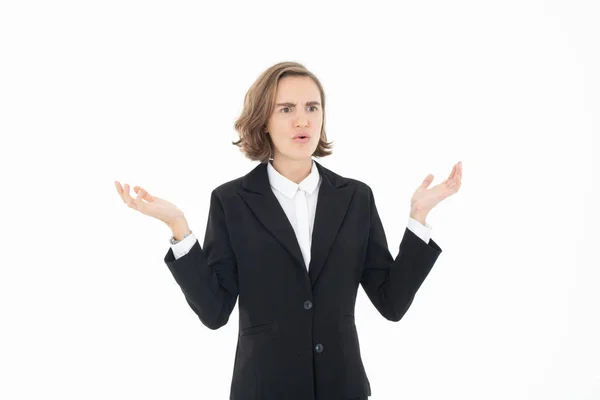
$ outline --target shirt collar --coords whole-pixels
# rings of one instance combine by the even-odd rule
[[[271,159],[269,160],[267,169],[269,181],[272,188],[276,189],[287,197],[293,198],[298,190],[299,187],[309,194],[312,194],[318,186],[320,182],[320,175],[313,159],[310,174],[299,184],[295,183],[279,173],[272,165]]]

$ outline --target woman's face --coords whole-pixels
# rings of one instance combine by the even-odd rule
[[[310,77],[302,76],[288,76],[281,79],[278,83],[274,110],[268,121],[266,129],[272,139],[275,149],[275,154],[273,158],[286,158],[295,160],[310,159],[319,142],[323,118],[319,88]],[[294,139],[295,135],[301,133],[307,135],[307,139]]]

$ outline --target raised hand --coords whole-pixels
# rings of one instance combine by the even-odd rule
[[[129,185],[125,184],[123,189],[118,181],[114,182],[117,191],[122,199],[129,207],[138,211],[144,214],[158,219],[170,226],[179,218],[184,216],[183,212],[173,204],[156,196],[151,196],[145,189],[135,185],[134,190],[137,194],[137,198],[132,198],[129,193]]]
[[[434,176],[430,174],[426,177],[422,184],[416,189],[411,200],[411,215],[418,216],[421,220],[428,214],[431,209],[444,199],[457,192],[460,188],[462,177],[462,161],[455,164],[448,178],[439,184],[429,189],[427,189],[433,180]]]

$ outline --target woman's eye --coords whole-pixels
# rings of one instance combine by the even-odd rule
[[[285,113],[288,113],[284,111],[286,110],[290,110],[290,108],[289,107],[285,107],[280,110],[281,111]],[[316,106],[311,106],[308,108],[314,108],[314,111],[317,111],[318,109],[318,107]]]

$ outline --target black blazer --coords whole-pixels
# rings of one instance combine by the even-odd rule
[[[307,271],[293,228],[270,187],[266,163],[261,163],[244,176],[220,185],[211,192],[209,213],[203,247],[197,241],[186,255],[176,261],[170,247],[164,259],[191,308],[206,327],[216,329],[226,324],[239,296],[239,333],[229,400],[321,400],[364,399],[371,394],[370,384],[362,362],[354,315],[358,286],[362,285],[369,299],[383,317],[391,321],[399,321],[410,306],[416,293],[443,250],[432,240],[426,243],[406,227],[396,259],[391,256],[370,186],[362,182],[340,176],[316,162],[321,177],[312,240],[310,265]]]

